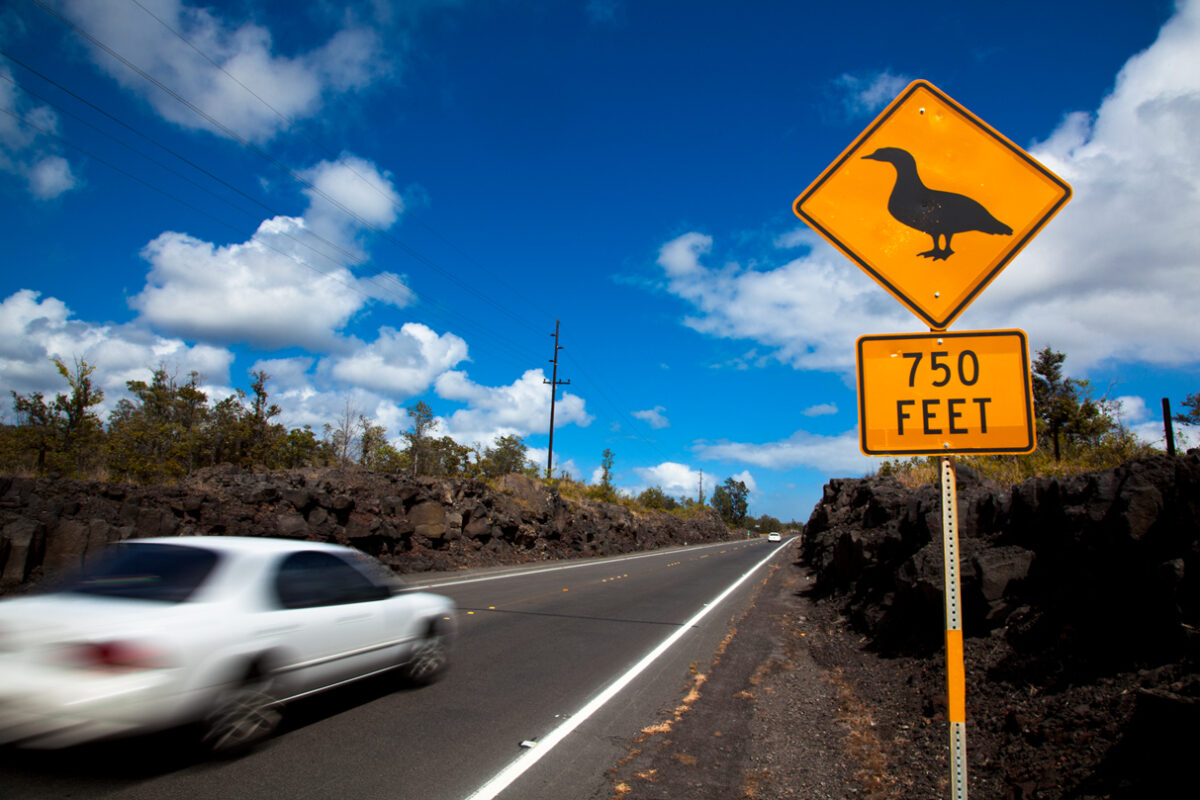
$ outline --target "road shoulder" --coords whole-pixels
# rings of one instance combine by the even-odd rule
[[[810,582],[805,569],[787,561],[773,566],[758,582],[753,600],[743,616],[730,620],[729,631],[709,664],[695,664],[675,707],[662,710],[657,723],[645,727],[628,745],[627,755],[610,770],[609,787],[593,796],[593,800],[628,800],[764,798],[844,798],[851,786],[861,786],[862,777],[855,777],[873,757],[870,746],[854,753],[854,719],[844,711],[853,705],[853,692],[839,683],[839,675],[817,665],[810,644],[819,626],[810,623],[816,610],[802,594]]]

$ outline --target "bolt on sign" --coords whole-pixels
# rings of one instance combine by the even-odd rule
[[[869,335],[857,339],[857,354],[860,448],[867,456],[916,456],[920,455],[1030,453],[1036,446],[1029,361],[1026,334],[1018,329],[951,333]]]
[[[864,270],[932,329],[945,330],[1070,198],[1071,187],[1012,142],[928,82],[918,80],[909,85],[793,203],[794,213]]]

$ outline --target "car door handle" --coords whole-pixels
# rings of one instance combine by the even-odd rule
[[[349,622],[354,622],[370,619],[370,614],[352,614],[346,616],[338,617],[336,621],[340,623]]]
[[[279,626],[270,628],[266,628],[255,631],[255,637],[266,637],[279,635],[293,632],[299,630],[301,626],[295,625],[288,626]]]

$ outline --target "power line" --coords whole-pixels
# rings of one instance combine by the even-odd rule
[[[98,163],[187,208],[243,236],[248,235],[235,225],[183,200],[178,197],[70,141],[54,133],[23,119],[8,109],[0,108],[0,112],[14,118],[20,123],[32,128],[48,138],[52,138],[66,146],[76,150]],[[268,244],[259,242],[265,247],[285,257],[322,275],[345,285],[370,300],[371,296],[352,284],[347,283],[338,277],[330,274],[295,256]]]
[[[463,281],[449,271],[384,230],[366,220],[339,201],[247,139],[197,106],[78,25],[47,5],[43,0],[29,0],[39,7],[148,82],[152,84],[199,117],[246,149],[268,162],[357,222],[363,227],[374,232],[418,262],[435,270],[467,292],[503,313],[521,321],[507,308]]]
[[[288,216],[282,212],[253,197],[192,160],[163,144],[78,94],[4,50],[0,50],[1,54],[14,63],[117,124],[275,216]],[[508,350],[507,358],[515,363],[527,362],[530,354],[512,347],[488,328],[475,325],[436,300],[425,300],[426,308],[455,325],[481,331],[488,335],[480,349],[487,350],[492,346]],[[243,213],[249,213],[176,171],[125,143],[41,95],[6,78],[24,92],[39,99],[100,133],[151,163],[184,180]],[[46,135],[56,139],[120,173],[241,234],[247,235],[235,226],[190,204],[114,165],[62,137],[21,120]],[[361,279],[376,285],[384,298],[390,295],[401,301],[399,305],[404,308],[413,291],[386,272]],[[309,236],[328,245],[342,254],[351,266],[360,266],[364,261],[361,257],[313,231],[306,231]],[[287,232],[280,233],[337,265],[337,260]],[[347,283],[335,278],[369,300],[373,297]],[[401,292],[385,287],[384,282],[399,285]],[[293,259],[313,269],[317,268],[299,259]],[[289,257],[293,257],[275,248],[269,248]]]
[[[297,125],[295,121],[284,114],[206,53],[179,31],[149,9],[138,0],[129,0],[152,18],[216,69],[226,76],[273,113],[291,130],[301,135],[331,158],[338,159],[337,154]],[[405,210],[415,221],[479,270],[495,280],[500,285],[504,285],[504,280],[464,251],[410,210]],[[368,188],[390,204],[395,205],[391,197],[383,192],[350,164],[344,165]],[[511,318],[532,331],[537,330],[523,318],[510,314]]]

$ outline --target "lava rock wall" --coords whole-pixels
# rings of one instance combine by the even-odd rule
[[[1035,478],[1007,489],[983,484],[971,470],[960,466],[957,473],[964,634],[983,638],[1001,631],[1010,649],[1013,670],[1035,668],[1061,675],[1124,668],[1133,663],[1162,663],[1196,650],[1200,611],[1200,455],[1194,450],[1184,457],[1155,456],[1134,460],[1112,470],[1064,478]],[[814,594],[841,603],[845,615],[884,653],[927,654],[942,646],[944,623],[940,491],[932,484],[909,490],[892,476],[829,481],[805,529],[802,559],[816,574]]]
[[[149,486],[0,476],[0,592],[17,591],[80,565],[89,553],[109,543],[131,538],[202,535],[271,536],[341,543],[374,554],[400,572],[443,570],[582,556],[620,554],[671,545],[726,540],[730,532],[714,512],[685,520],[663,512],[641,514],[619,505],[563,498],[556,490],[519,475],[506,476],[493,488],[483,482],[375,474],[361,469],[340,469],[249,472],[231,466],[200,470],[179,486]]]

